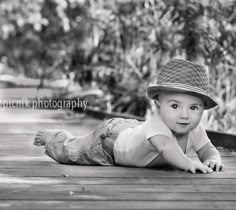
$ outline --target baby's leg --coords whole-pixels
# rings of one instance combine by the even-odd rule
[[[46,154],[53,159],[60,163],[74,164],[85,165],[113,165],[114,163],[113,157],[104,150],[108,144],[105,144],[105,139],[108,138],[109,128],[113,126],[113,125],[109,123],[113,120],[107,120],[98,125],[93,131],[86,134],[82,136],[76,136],[64,130],[51,130],[39,131],[36,135],[34,140],[34,144],[38,146],[44,146]]]
[[[33,144],[37,146],[43,146],[47,143],[45,142],[48,142],[54,138],[55,136],[59,131],[60,130],[54,129],[48,129],[44,130],[41,130],[36,133]]]
[[[68,164],[91,165],[112,165],[107,159],[107,157],[104,152],[103,149],[100,135],[104,133],[104,130],[100,128],[100,125],[97,130],[87,133],[82,136],[76,136],[64,130],[49,130],[39,131],[36,135],[34,141],[34,145],[39,146],[44,146],[45,152],[48,156],[60,163]],[[102,128],[107,127],[102,124]]]

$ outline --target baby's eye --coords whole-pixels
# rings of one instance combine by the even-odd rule
[[[178,107],[178,105],[177,104],[173,104],[170,106],[174,109],[177,109]]]
[[[198,107],[196,106],[191,106],[190,109],[193,110],[198,110]]]

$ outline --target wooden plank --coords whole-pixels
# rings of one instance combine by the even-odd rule
[[[93,176],[100,177],[156,177],[156,178],[160,177],[165,178],[165,177],[186,178],[236,178],[236,172],[233,167],[223,172],[215,172],[211,174],[204,174],[200,173],[194,174],[178,170],[175,170],[171,168],[157,169],[138,168],[111,166],[87,166],[71,165],[59,164],[53,161],[49,162],[45,161],[42,161],[35,165],[28,167],[26,163],[22,162],[20,164],[16,162],[17,163],[14,167],[10,165],[8,165],[7,162],[3,163],[6,164],[3,168],[1,172],[10,173],[15,176],[24,176],[25,173],[29,176],[44,176],[42,177],[49,176],[47,177],[56,176],[60,176],[67,175],[73,177],[95,177]],[[27,160],[30,161],[30,159]]]
[[[72,167],[63,165],[58,163],[54,163],[54,162],[45,158],[43,161],[41,158],[38,158],[39,159],[37,163],[37,157],[37,156],[26,159],[25,159],[22,161],[17,160],[9,161],[10,160],[3,162],[5,161],[0,161],[0,170],[4,170],[9,168],[9,169],[13,167],[19,169],[19,170],[24,168],[26,167],[30,167],[37,170],[37,169],[41,168],[41,170],[45,169],[46,171],[47,167],[50,171],[50,167],[53,165],[54,168],[64,168],[65,170],[68,168],[73,169]],[[235,163],[226,163],[224,162],[226,167],[225,171],[219,173],[223,173],[225,174],[233,172],[236,168],[236,167]],[[176,169],[176,170],[169,167],[168,169],[166,166],[166,169],[164,168],[159,168],[151,169],[157,171],[162,171],[165,169],[166,171],[180,171]],[[75,165],[74,168],[76,167],[83,170],[83,166],[79,165]],[[137,168],[137,171],[142,171],[142,168]],[[35,160],[31,162],[31,158]],[[103,167],[104,171],[105,170],[107,169]],[[12,162],[14,161],[15,163]],[[0,157],[1,159],[1,155]]]
[[[17,177],[19,176],[13,177],[8,175],[4,175],[0,174],[0,185],[5,184],[31,184],[38,185],[36,184],[46,185],[51,184],[51,185],[55,184],[76,185],[129,185],[167,185],[165,184],[174,185],[217,185],[215,184],[222,185],[232,185],[230,186],[236,185],[236,178],[220,178],[216,179],[208,178],[184,178],[186,179],[178,178],[158,178],[153,177],[147,178],[137,178],[129,177],[125,178],[103,177],[78,177],[80,178],[72,177],[61,177],[57,176],[53,177],[31,177],[26,175],[23,177]]]
[[[14,155],[9,155],[10,153],[7,155],[0,155],[0,167],[3,166],[8,166],[15,165],[16,161],[19,167],[28,165],[37,166],[47,166],[54,165],[54,167],[72,168],[75,167],[90,167],[92,166],[84,165],[80,165],[76,164],[72,165],[68,164],[61,164],[52,159],[43,153],[45,152],[43,151],[33,155],[32,152],[34,151],[29,151],[31,152],[25,152],[25,156],[22,155],[22,153],[20,154],[15,153]],[[236,158],[234,157],[223,157],[222,160],[225,165],[229,167],[227,169],[225,172],[229,171],[231,167],[232,168],[235,168],[236,164]],[[172,168],[173,167],[167,165],[164,167],[150,168],[146,168],[146,170],[156,170],[164,168],[167,170],[171,170]],[[132,168],[132,170],[142,170],[145,168],[133,167],[116,166],[116,167],[118,171],[118,168],[122,169]],[[190,159],[197,161],[199,161],[197,157],[190,157]],[[111,169],[114,166],[106,166],[107,170]],[[94,168],[101,168],[101,166],[94,166]]]
[[[49,157],[44,154],[44,151],[34,154],[32,154],[32,150],[31,152],[25,152],[25,156],[22,155],[22,153],[20,154],[15,153],[15,155],[10,155],[9,157],[9,152],[7,153],[8,155],[4,155],[4,152],[1,156],[0,154],[0,167],[4,166],[8,167],[7,166],[15,165],[17,161],[19,167],[24,165],[25,167],[26,165],[33,166],[49,166],[53,164],[54,165],[58,165],[58,167],[73,167],[70,165],[63,165],[55,161]],[[234,157],[222,157],[222,160],[225,165],[228,166],[226,172],[236,167],[236,158]],[[199,159],[194,157],[189,157],[192,159],[196,161]],[[74,167],[81,167],[81,165],[74,165]],[[171,169],[171,167],[166,166],[166,169]],[[154,168],[151,170],[155,170],[159,168]],[[139,169],[137,168],[136,168],[137,170]],[[98,167],[100,166],[95,166]],[[146,169],[149,170],[151,169]]]
[[[21,176],[44,177],[64,176],[75,177],[117,177],[123,178],[132,177],[137,178],[144,177],[148,178],[152,177],[159,178],[165,178],[169,177],[176,178],[184,178],[182,179],[191,178],[236,178],[236,171],[229,172],[225,172],[221,173],[221,172],[209,174],[203,174],[201,173],[193,174],[186,172],[179,171],[177,172],[162,170],[144,171],[143,172],[139,171],[129,171],[129,169],[126,171],[118,171],[116,170],[112,171],[106,170],[102,171],[98,170],[93,170],[92,165],[89,169],[82,166],[76,166],[79,168],[74,168],[73,170],[69,169],[57,168],[53,168],[53,164],[50,168],[45,168],[49,170],[43,170],[39,167],[32,169],[27,167],[21,170],[19,169],[10,168],[3,172],[0,173],[10,174],[13,176]],[[101,167],[101,170],[104,169],[104,167]]]
[[[5,150],[2,150],[0,156],[6,156],[10,154],[14,157],[15,156],[23,156],[27,154],[28,155],[36,156],[43,155],[44,157],[44,150],[43,148],[39,148],[28,143],[29,144],[23,144],[20,146],[16,146],[13,144],[5,144],[2,147],[0,143],[0,147]],[[236,158],[236,156],[234,152],[230,153],[222,153],[221,156],[225,161],[231,162],[235,162]],[[197,159],[198,159],[196,155],[191,154],[187,156],[190,157],[191,157],[196,160]],[[26,147],[29,149],[27,150],[26,150],[22,147]]]
[[[0,160],[1,162],[1,159],[8,160],[15,159],[16,161],[18,160],[20,161],[26,159],[26,155],[29,160],[31,158],[29,157],[35,158],[41,156],[42,160],[44,160],[45,158],[49,158],[47,159],[52,162],[56,162],[44,154],[44,149],[38,149],[34,147],[27,149],[29,150],[25,150],[22,148],[14,148],[8,149],[10,148],[6,146],[2,147],[0,146],[2,150],[0,156],[1,157]],[[236,157],[235,155],[231,155],[231,157],[230,154],[226,156],[222,156],[222,161],[225,163],[235,163],[236,166]],[[194,160],[198,160],[199,159],[195,156],[189,156],[190,158]],[[31,147],[31,145],[23,145],[26,147]],[[39,161],[39,158],[38,159]]]
[[[214,192],[208,193],[195,193],[189,192],[185,193],[181,192],[171,193],[166,192],[162,193],[158,192],[152,193],[153,192],[143,193],[136,192],[130,193],[118,192],[89,192],[67,191],[68,192],[62,191],[39,191],[36,187],[35,191],[14,190],[13,192],[0,193],[0,197],[1,201],[10,200],[18,200],[20,201],[25,200],[29,200],[29,191],[30,193],[30,200],[45,201],[55,200],[72,201],[132,201],[211,201],[209,202],[216,201],[235,201],[236,193],[218,193]]]
[[[158,185],[128,185],[130,184],[122,185],[114,185],[116,184],[110,185],[62,185],[58,184],[50,185],[36,185],[32,188],[30,184],[19,184],[10,186],[7,184],[2,184],[0,187],[2,193],[10,192],[13,189],[22,191],[27,190],[28,194],[32,191],[39,191],[50,192],[54,193],[58,191],[64,192],[66,193],[70,191],[79,192],[97,192],[101,193],[104,192],[108,193],[117,192],[123,192],[127,193],[134,192],[144,193],[153,192],[159,193],[160,192],[166,193],[189,192],[193,192],[191,193],[198,192],[196,193],[202,192],[209,193],[213,192],[222,193],[236,193],[236,185],[230,185],[232,186],[224,185],[172,185],[168,184]]]
[[[211,210],[215,209],[226,210],[235,210],[236,202],[232,201],[216,201],[212,202],[204,201],[175,201],[171,202],[161,201],[123,201],[125,202],[117,201],[72,201],[68,202],[64,201],[57,201],[53,200],[47,201],[41,201],[30,200],[26,201],[1,201],[0,206],[6,210],[10,209],[13,210],[43,210],[54,209],[61,210],[70,209],[96,210],[100,209],[101,210],[105,210],[109,209],[116,210],[139,210],[150,209],[148,210],[157,209],[164,210],[179,209],[183,209],[191,210],[189,209],[200,210],[206,209]]]

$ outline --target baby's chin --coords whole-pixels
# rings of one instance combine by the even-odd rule
[[[171,131],[175,134],[173,135],[179,136],[188,135],[188,133],[192,130],[194,129],[174,129]]]
[[[178,132],[172,131],[175,136],[183,136],[188,135],[189,132]]]

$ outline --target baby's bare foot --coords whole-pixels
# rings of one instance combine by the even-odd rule
[[[45,130],[41,131],[43,130],[37,132],[37,134],[35,136],[33,144],[37,146],[44,146],[46,142],[51,140],[51,139],[55,137],[55,134],[59,131],[57,130],[51,129],[53,130]]]

